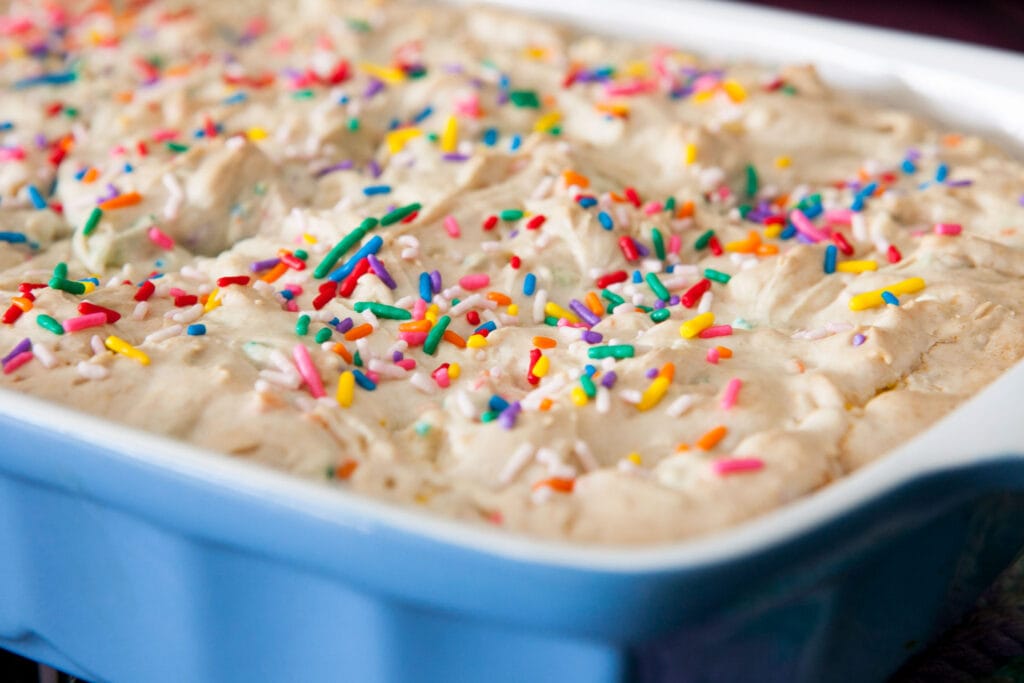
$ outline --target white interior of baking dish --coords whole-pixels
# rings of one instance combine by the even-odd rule
[[[66,434],[111,449],[110,457],[136,460],[259,497],[267,503],[372,532],[377,525],[389,525],[441,541],[523,560],[614,571],[681,568],[730,559],[798,535],[918,476],[1016,453],[1024,459],[1024,421],[1019,417],[1018,402],[1024,394],[1024,364],[1018,364],[975,398],[929,430],[887,456],[812,495],[732,529],[705,537],[661,546],[623,549],[595,548],[527,539],[423,514],[292,477],[168,439],[110,423],[12,391],[0,390],[0,411],[58,434]],[[548,15],[593,31],[682,46],[700,53],[779,64],[813,61],[831,83],[968,130],[982,132],[1010,146],[1018,157],[1024,157],[1024,56],[734,4],[693,0],[561,0],[557,5],[543,0],[500,0],[492,3]]]

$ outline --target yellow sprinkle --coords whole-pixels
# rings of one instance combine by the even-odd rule
[[[488,345],[487,338],[479,334],[472,334],[466,341],[467,348],[480,349]]]
[[[697,148],[696,144],[691,142],[685,144],[684,159],[686,164],[691,165],[695,163],[697,159]]]
[[[855,311],[885,305],[882,293],[886,291],[898,296],[915,293],[925,288],[925,281],[919,277],[913,277],[880,289],[867,292],[853,296],[849,302],[849,308]]]
[[[302,237],[304,241],[308,244],[315,244],[319,241],[315,236],[308,233],[303,233]]]
[[[571,392],[571,399],[574,404],[581,407],[586,405],[588,403],[589,399],[583,388],[579,386],[574,386]]]
[[[692,98],[693,102],[699,104],[708,103],[706,102],[710,101],[714,94],[714,90],[704,90],[694,94]]]
[[[387,67],[370,63],[362,63],[359,68],[366,73],[390,84],[400,83],[406,79],[406,75],[404,71],[400,69],[392,67]]]
[[[86,287],[84,294],[88,294],[92,292],[96,289],[96,285],[93,282],[85,280],[80,282]]]
[[[509,304],[507,308],[507,314],[513,316],[517,316],[519,312],[518,304]]]
[[[791,158],[787,155],[777,157],[774,161],[774,165],[778,168],[788,168],[791,164]]]
[[[722,86],[725,92],[734,103],[741,103],[745,101],[747,97],[746,89],[738,82],[733,79],[727,79],[723,82]]]
[[[629,453],[625,458],[630,461],[636,465],[642,465],[642,458],[639,453],[634,451]]]
[[[437,322],[439,315],[439,310],[436,304],[431,304],[428,308],[424,315],[424,318],[429,321],[433,324]]]
[[[116,336],[111,335],[106,338],[105,342],[105,346],[112,351],[126,356],[135,360],[143,365],[148,365],[150,362],[148,355],[133,346],[124,340]]]
[[[625,75],[636,78],[641,78],[647,76],[650,72],[648,62],[636,60],[626,64],[624,70]]]
[[[461,366],[457,363],[451,363],[448,368],[448,375],[450,379],[456,379],[460,376],[461,372]]]
[[[776,239],[781,233],[784,227],[780,224],[772,224],[765,227],[763,231],[763,234],[766,239]]]
[[[645,411],[655,407],[662,399],[666,393],[669,386],[669,379],[664,376],[657,376],[643,393],[640,401],[637,405],[638,410]]]
[[[579,321],[578,317],[573,313],[553,302],[546,302],[545,309],[544,308],[546,314],[557,318],[564,318],[573,323],[578,323]]]
[[[418,136],[422,135],[422,131],[418,128],[404,128],[389,132],[386,137],[386,142],[390,153],[395,154],[402,151],[407,143]]]
[[[549,357],[542,355],[540,357],[534,365],[533,371],[533,375],[540,378],[546,376],[549,370],[550,364]]]
[[[836,270],[840,272],[857,273],[877,270],[877,262],[873,260],[853,260],[840,262],[836,264]]]
[[[440,147],[442,152],[447,153],[455,152],[457,146],[458,124],[456,117],[450,115],[446,120],[445,126],[440,139]]]
[[[596,103],[594,108],[603,113],[622,118],[628,117],[630,113],[630,108],[628,104],[622,103],[607,102],[605,103]]]
[[[680,327],[680,335],[685,338],[694,338],[701,332],[714,324],[714,314],[710,312],[706,312],[698,315],[691,319],[684,322]]]
[[[525,56],[529,59],[536,61],[545,61],[549,56],[549,52],[548,48],[541,46],[528,46],[524,51]]]
[[[539,117],[535,123],[534,128],[535,132],[548,132],[561,121],[561,113],[558,111],[552,111]]]
[[[209,312],[218,307],[221,303],[219,296],[220,292],[219,288],[215,288],[210,292],[204,305],[204,312]]]
[[[260,127],[251,127],[246,132],[246,137],[250,140],[257,141],[265,139],[268,137],[268,133],[264,128]]]
[[[348,408],[353,404],[355,380],[354,374],[350,371],[345,371],[340,374],[336,397],[338,404],[342,407]]]

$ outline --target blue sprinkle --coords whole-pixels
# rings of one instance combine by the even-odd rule
[[[578,203],[582,208],[589,208],[595,206],[597,203],[597,199],[591,196],[583,196],[579,198]]]
[[[499,81],[499,88],[503,90],[507,90],[510,85],[510,77],[506,74],[501,74]]]
[[[532,273],[528,273],[525,277],[523,285],[523,294],[527,296],[532,296],[536,289],[536,276]]]
[[[341,95],[338,100],[336,104],[343,105],[348,104],[350,100],[349,96],[347,95]]]
[[[75,173],[73,177],[77,180],[81,181],[85,175],[88,171],[88,166]]]
[[[491,396],[488,406],[491,411],[500,412],[504,410],[509,406],[509,402],[500,396],[496,394]]]
[[[187,334],[191,336],[201,336],[206,334],[206,325],[199,323],[191,324],[187,327]]]
[[[397,118],[392,118],[388,125],[388,129],[392,131],[398,129],[401,124]]]
[[[479,333],[484,330],[491,332],[495,331],[498,327],[494,321],[489,321],[478,326],[474,331],[474,333]]]
[[[496,128],[489,128],[484,132],[483,139],[483,143],[488,146],[494,146],[497,142],[499,134]]]
[[[376,384],[360,370],[353,368],[351,371],[353,374],[356,384],[362,388],[369,391],[376,389]]]
[[[430,116],[434,111],[432,107],[428,105],[424,109],[414,116],[412,120],[414,124],[418,124]]]
[[[851,204],[850,208],[852,211],[859,212],[863,210],[864,206],[864,199],[861,195],[857,195]]]
[[[908,158],[903,161],[901,165],[901,169],[904,173],[909,174],[915,173],[917,169],[916,166],[912,160]]]
[[[890,292],[886,290],[881,293],[881,297],[887,304],[895,306],[899,306],[899,300],[895,295]]]
[[[361,246],[345,264],[330,274],[328,278],[335,282],[340,282],[350,274],[355,268],[357,263],[368,255],[377,253],[383,245],[383,239],[378,235],[375,236]]]
[[[601,225],[604,229],[609,231],[613,229],[614,225],[611,217],[606,211],[602,211],[598,213],[598,219]]]
[[[47,208],[47,203],[37,188],[33,185],[28,185],[27,190],[30,200],[36,209],[42,210]]]
[[[812,219],[816,218],[823,213],[823,205],[816,203],[807,207],[803,212],[807,218]]]
[[[57,73],[47,73],[19,80],[12,86],[16,89],[22,89],[39,85],[61,85],[75,81],[78,76],[73,72],[59,72]]]
[[[391,185],[376,185],[374,186],[368,186],[363,189],[364,195],[369,196],[388,194],[391,192]]]
[[[586,364],[584,367],[584,371],[587,376],[592,376],[596,373],[597,369],[593,364]]]
[[[521,145],[522,139],[521,135],[516,134],[511,137],[510,144],[510,151],[514,151],[518,150]]]
[[[825,250],[824,265],[824,272],[827,274],[832,274],[836,271],[837,248],[835,245],[828,245]]]
[[[780,232],[779,238],[783,240],[787,240],[793,238],[797,232],[795,227],[791,224],[787,224],[787,227]]]
[[[279,293],[284,299],[289,301],[294,298],[294,293],[290,290],[286,290],[279,291]]]
[[[16,232],[0,232],[0,241],[11,243],[23,243],[27,242],[27,238],[24,233]]]
[[[243,92],[239,92],[228,97],[223,100],[223,104],[229,105],[234,104],[245,102],[248,98],[247,94]]]
[[[432,285],[429,272],[422,272],[419,277],[419,294],[421,299],[426,302],[430,302],[432,299]]]
[[[944,162],[937,167],[935,177],[935,182],[943,182],[947,179],[948,175],[948,167]]]
[[[866,336],[860,333],[858,333],[853,336],[852,341],[853,346],[859,346],[863,344],[866,340]]]
[[[873,181],[862,188],[857,192],[856,196],[866,198],[870,197],[878,188],[878,183]]]
[[[13,122],[9,121],[0,122],[0,132],[12,130],[14,126]]]
[[[632,283],[639,284],[643,282],[643,278],[639,270],[634,270],[632,276]]]
[[[129,163],[125,163],[123,167],[123,172],[127,173],[131,173],[134,171],[134,167],[130,164]]]

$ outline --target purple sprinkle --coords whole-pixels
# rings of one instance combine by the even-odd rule
[[[617,380],[617,374],[613,371],[607,371],[603,376],[601,380],[601,385],[607,389],[611,389],[614,385]]]
[[[280,258],[273,258],[254,262],[250,264],[249,268],[251,272],[260,272],[274,267],[280,263]]]
[[[858,333],[853,336],[852,343],[855,346],[859,346],[865,342],[867,338],[862,334]]]
[[[286,67],[281,70],[281,74],[288,80],[295,80],[299,79],[302,75],[301,71],[293,67]]]
[[[351,317],[348,317],[340,321],[335,325],[335,329],[339,332],[343,334],[351,330],[354,326],[354,322]]]
[[[390,289],[397,289],[397,284],[392,277],[382,262],[373,254],[367,255],[367,261],[371,269],[378,278]]]
[[[1018,201],[1019,205],[1024,206],[1024,194],[1023,194],[1019,197]]]
[[[446,73],[453,74],[457,74],[462,73],[464,69],[463,65],[456,63],[447,63],[442,66],[442,68]]]
[[[514,229],[508,234],[508,238],[510,239],[514,239],[518,234],[519,233],[518,229]]]
[[[967,187],[973,185],[973,181],[968,179],[960,180],[947,181],[946,185],[949,187]]]
[[[814,244],[816,240],[814,240],[802,233],[798,232],[796,236],[797,241],[803,244]]]
[[[657,376],[659,371],[658,368],[649,368],[645,373],[645,377],[648,379],[653,379]]]
[[[569,308],[590,326],[596,325],[601,321],[587,306],[577,299],[572,299],[569,304]]]
[[[30,338],[25,338],[18,343],[9,353],[0,360],[0,364],[6,366],[9,361],[18,355],[26,351],[30,350],[32,346]]]
[[[507,406],[500,414],[498,417],[498,422],[504,429],[508,430],[514,427],[517,418],[522,409],[521,405],[519,401],[514,401]]]
[[[40,149],[45,149],[47,146],[47,140],[45,135],[41,133],[37,133],[34,137],[35,145]]]
[[[392,355],[392,362],[397,363],[404,359],[404,354],[400,351],[395,350]]]
[[[438,270],[434,270],[429,273],[429,277],[431,285],[432,292],[436,294],[441,292],[443,284],[441,275]]]
[[[315,172],[314,177],[320,178],[334,172],[342,170],[347,170],[353,168],[353,162],[350,160],[346,160],[341,162],[328,166]]]
[[[502,90],[498,93],[497,102],[498,106],[503,105],[508,103],[510,99],[507,91]]]
[[[582,340],[590,344],[596,344],[602,341],[603,335],[597,332],[590,330],[584,330],[581,336]]]
[[[633,242],[641,258],[646,258],[651,254],[650,249],[638,241],[634,239]]]
[[[669,300],[668,304],[671,306],[675,306],[679,304],[680,304],[681,300],[679,296],[677,295],[672,295]]]
[[[383,90],[386,85],[379,79],[375,78],[371,78],[370,82],[364,92],[362,96],[368,100]]]
[[[653,308],[657,310],[664,308],[665,308],[666,304],[663,300],[659,299],[656,299],[653,305]]]
[[[382,172],[382,171],[379,165],[376,161],[371,159],[367,166],[367,167],[371,174],[375,178],[379,178]]]
[[[467,155],[458,153],[446,153],[442,155],[442,159],[446,161],[455,162],[464,162],[471,158]]]
[[[921,152],[915,148],[909,148],[906,153],[906,158],[912,161],[915,161],[919,159],[921,155]]]

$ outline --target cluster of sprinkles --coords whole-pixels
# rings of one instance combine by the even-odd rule
[[[59,337],[89,334],[94,355],[112,354],[143,367],[159,361],[161,344],[181,335],[211,345],[228,330],[218,315],[234,288],[249,288],[291,314],[292,347],[267,355],[256,391],[294,390],[344,410],[355,408],[385,382],[405,382],[420,394],[448,396],[466,418],[510,432],[532,413],[565,410],[612,411],[613,397],[637,413],[656,411],[673,420],[705,402],[713,404],[717,419],[676,450],[707,457],[709,471],[719,478],[762,470],[767,462],[757,455],[736,455],[723,448],[731,433],[723,422],[744,410],[749,383],[735,364],[729,337],[749,332],[755,324],[742,318],[723,320],[715,299],[727,299],[734,276],[797,246],[821,252],[821,278],[841,278],[849,285],[849,314],[900,304],[927,287],[921,277],[895,277],[885,286],[861,286],[873,273],[903,261],[899,247],[868,235],[864,211],[888,191],[908,182],[918,189],[966,187],[943,163],[927,178],[921,153],[910,149],[897,168],[861,170],[854,178],[822,181],[847,198],[841,206],[804,186],[785,192],[766,186],[755,164],[746,164],[738,180],[720,172],[709,190],[689,197],[649,197],[634,185],[600,191],[581,169],[565,168],[515,205],[491,206],[480,216],[432,215],[431,196],[391,205],[351,226],[330,244],[308,235],[208,284],[202,272],[154,270],[141,280],[104,282],[75,265],[59,263],[46,282],[21,282],[1,319],[27,334],[24,317],[53,338],[25,337],[1,360],[5,376],[36,362],[49,369],[62,361]],[[83,240],[96,239],[107,221],[150,200],[132,187],[133,166],[156,154],[181,155],[204,145],[258,143],[272,134],[260,127],[235,130],[215,112],[276,88],[298,102],[320,100],[348,111],[348,134],[364,135],[360,111],[383,93],[407,87],[439,67],[423,63],[414,44],[399,47],[390,64],[351,63],[344,59],[278,71],[250,72],[228,59],[222,78],[229,93],[190,130],[160,129],[109,150],[116,173],[100,164],[79,166],[68,180],[93,191],[91,208],[76,230]],[[334,158],[310,171],[313,180],[362,173],[361,201],[390,201],[401,193],[379,178],[397,158],[410,165],[431,154],[452,165],[468,161],[477,149],[499,147],[515,155],[530,135],[558,140],[568,124],[554,94],[523,88],[487,61],[470,94],[391,119],[379,156],[364,165]],[[569,66],[561,88],[593,90],[596,110],[609,122],[628,122],[633,98],[664,98],[706,106],[718,99],[740,108],[753,95],[725,72],[675,64],[670,52],[658,49],[646,64]],[[555,216],[526,210],[527,200],[555,196],[597,228],[591,240],[612,244],[617,265],[590,274],[576,295],[560,301],[536,258],[515,250],[522,234],[546,245]],[[498,483],[510,484],[534,463],[547,473],[530,484],[536,500],[573,493],[576,477],[599,467],[586,443],[574,451],[581,468],[568,467],[547,449],[524,444],[510,455]],[[483,359],[506,339],[503,329],[526,326],[537,330],[520,360],[522,374],[482,403],[468,398],[486,383],[449,358]],[[73,162],[77,134],[72,126],[66,135],[36,141],[36,150],[16,142],[0,145],[0,163],[18,164],[41,152],[49,156],[52,182],[25,185],[20,205],[61,214],[65,209],[55,201],[58,166]],[[681,392],[676,377],[681,358],[636,372],[652,345],[640,339],[650,328],[670,325],[675,348],[697,348],[716,383],[717,403],[702,395]],[[507,255],[497,271],[476,264],[449,283],[421,252],[418,232],[437,229],[453,242],[485,234],[484,252]],[[173,223],[188,200],[179,180],[168,174],[161,181],[167,197],[140,234],[164,253],[178,248],[162,221]],[[55,94],[79,79],[79,64],[70,59],[68,69],[41,71],[10,84],[12,90],[47,89]],[[144,321],[158,302],[169,305],[164,326],[133,343],[118,335],[118,320]],[[839,321],[823,329],[798,331],[793,337],[810,341],[843,332],[855,348],[870,339],[869,327]],[[201,64],[171,67],[155,59],[137,61],[139,91]],[[529,126],[506,129],[480,123],[492,108],[507,108],[528,116]],[[728,241],[701,218],[704,211],[722,211],[747,237]],[[37,49],[31,41],[68,30],[68,16],[49,16],[50,26],[25,29],[24,51]],[[37,301],[47,288],[76,303],[76,315],[60,317]],[[90,300],[104,289],[130,287],[132,304],[116,310]],[[605,321],[635,314],[647,319],[632,340]],[[266,24],[253,20],[239,34],[239,46],[270,40]],[[761,85],[762,96],[793,97],[798,90],[780,77]],[[709,161],[698,142],[686,142],[679,164],[693,167]],[[24,232],[2,232],[0,242],[32,252],[41,248]],[[77,372],[88,380],[102,380],[111,365],[81,361]],[[928,231],[937,238],[957,239],[962,225],[941,222]],[[619,470],[642,471],[644,455],[634,452],[622,456]],[[359,461],[347,458],[327,473],[334,478],[350,477]],[[356,33],[373,33],[373,22],[353,18],[348,25]],[[58,110],[77,126],[75,107],[58,101]],[[160,281],[170,273],[195,286],[168,286]],[[370,341],[394,338],[386,353],[376,352]],[[510,272],[517,285],[507,290],[495,284]],[[399,276],[397,268],[421,268],[412,280]],[[273,49],[288,53],[288,40],[282,37]],[[2,122],[0,132],[18,133],[16,125]],[[774,165],[785,169],[791,160],[781,156]],[[543,61],[543,48],[529,54]]]

